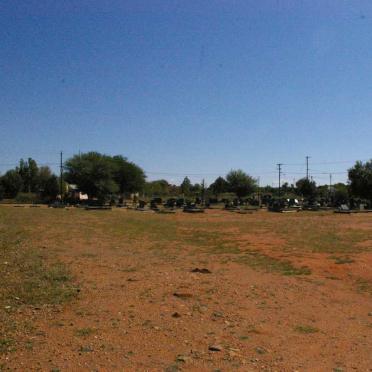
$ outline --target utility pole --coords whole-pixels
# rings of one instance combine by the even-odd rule
[[[261,209],[261,201],[260,186],[260,177],[258,177],[258,200],[259,206]]]
[[[280,198],[281,194],[281,168],[283,164],[281,163],[279,163],[277,164],[278,168],[278,174],[279,182],[278,185],[279,183],[278,193]]]
[[[306,157],[306,179],[309,179],[309,158],[311,157],[307,156]]]
[[[205,179],[203,179],[202,182],[202,186],[201,201],[203,207],[205,204]]]
[[[63,154],[61,150],[60,155],[60,187],[61,203],[63,200]]]

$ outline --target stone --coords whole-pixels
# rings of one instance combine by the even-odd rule
[[[255,350],[258,354],[263,354],[267,353],[267,350],[262,347],[256,347]]]
[[[198,269],[200,268],[196,268],[190,271],[194,273],[210,274],[212,272],[206,268]]]
[[[210,351],[222,351],[223,347],[220,345],[210,345],[208,349]]]
[[[174,296],[182,299],[191,298],[192,296],[192,294],[188,293],[184,293],[176,292],[172,295]]]
[[[189,359],[190,361],[190,357],[183,355],[178,355],[176,359],[177,362],[184,362],[184,363],[188,361]]]

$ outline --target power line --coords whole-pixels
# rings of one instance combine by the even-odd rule
[[[283,164],[281,163],[279,163],[277,164],[278,168],[278,181],[279,179],[278,186],[278,192],[280,198],[281,192],[281,168]]]
[[[307,156],[306,157],[306,179],[309,179],[309,158],[311,157]]]
[[[63,202],[63,153],[61,150],[60,155],[60,188],[61,202]]]

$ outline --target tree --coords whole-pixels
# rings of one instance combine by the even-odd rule
[[[52,200],[56,199],[56,198],[60,191],[59,188],[59,178],[55,175],[52,174],[50,177],[44,180],[40,188],[40,193],[43,198],[47,198]]]
[[[369,200],[372,204],[372,159],[364,163],[360,161],[356,162],[355,166],[348,170],[348,175],[350,183],[350,190],[352,195]]]
[[[307,198],[311,199],[315,197],[317,192],[317,189],[315,181],[311,181],[307,178],[302,178],[296,182],[296,185],[298,193],[304,197]]]
[[[142,191],[145,185],[145,179],[146,177],[144,171],[140,167],[133,163],[127,161],[127,159],[119,155],[112,158],[113,170],[113,178],[119,187],[120,194],[124,194],[125,192],[130,193]]]
[[[228,192],[229,183],[222,177],[220,176],[211,184],[209,188],[213,194],[217,197],[218,195],[223,193]]]
[[[343,183],[338,183],[333,185],[333,202],[335,205],[339,205],[348,203],[349,199],[349,197],[348,186]]]
[[[253,193],[256,189],[257,185],[257,181],[252,177],[247,174],[243,171],[239,169],[240,170],[232,170],[227,174],[226,179],[228,183],[230,191],[235,193],[239,198],[246,196]]]
[[[181,184],[181,190],[183,194],[188,195],[190,192],[191,186],[191,182],[189,178],[187,177],[186,176]]]
[[[66,161],[65,166],[66,171],[65,176],[66,181],[77,185],[82,192],[87,194],[89,198],[96,198],[103,202],[107,197],[107,196],[118,191],[119,187],[113,178],[113,161],[111,157],[97,152],[89,152],[80,155],[76,155]]]
[[[23,191],[26,192],[33,193],[38,191],[38,178],[39,170],[36,161],[31,158],[27,158],[29,159],[26,161],[22,159],[20,160],[19,167],[16,168],[17,173],[18,172],[22,179],[23,183]]]
[[[4,194],[8,197],[10,198],[14,198],[22,189],[23,185],[23,181],[21,176],[18,172],[17,170],[8,170],[1,178],[1,184],[4,190]]]
[[[165,180],[154,180],[156,181],[147,182],[145,185],[144,190],[145,188],[145,193],[150,196],[164,196],[168,195],[170,191],[170,187],[169,183]]]

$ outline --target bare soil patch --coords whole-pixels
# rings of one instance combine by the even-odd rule
[[[4,284],[0,290],[0,370],[35,371],[111,371],[133,370],[170,371],[186,370],[205,371],[255,370],[282,371],[371,370],[372,290],[372,215],[337,215],[329,213],[306,212],[288,215],[262,212],[244,215],[209,209],[204,215],[176,214],[147,214],[126,210],[101,211],[32,209],[0,207],[0,236],[1,242],[0,265]]]

